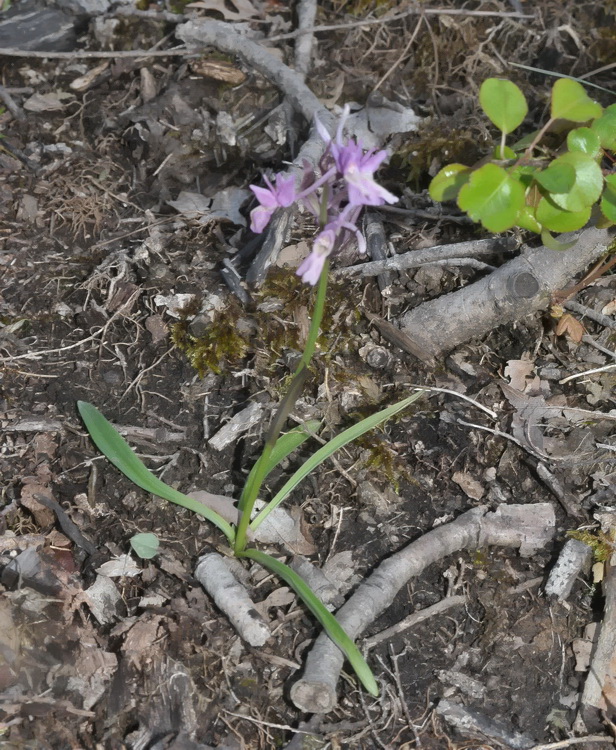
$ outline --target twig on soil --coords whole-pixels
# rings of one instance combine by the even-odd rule
[[[300,0],[297,6],[297,15],[298,21],[297,30],[301,33],[294,49],[294,56],[295,70],[305,79],[311,67],[311,58],[314,35],[310,30],[314,28],[314,24],[316,17],[317,5],[316,0]]]
[[[597,643],[593,653],[591,663],[582,694],[579,713],[576,724],[582,724],[591,731],[600,729],[604,724],[601,714],[604,711],[611,711],[616,701],[616,693],[614,665],[614,655],[616,651],[616,568],[612,559],[608,559],[605,566],[605,573],[602,583],[605,605]],[[598,514],[602,531],[611,538],[616,528],[616,512],[610,511]]]
[[[76,525],[68,516],[62,507],[56,501],[49,497],[39,493],[35,493],[34,498],[40,503],[49,509],[53,511],[64,534],[76,545],[85,551],[89,555],[94,555],[97,551],[97,547],[84,536]]]
[[[383,562],[358,588],[348,601],[336,614],[338,621],[352,639],[357,638],[373,620],[393,602],[397,594],[410,578],[418,575],[429,565],[459,550],[491,545],[519,547],[521,555],[530,555],[544,546],[553,536],[555,523],[553,506],[545,504],[500,506],[494,513],[487,512],[486,506],[471,509],[452,522],[432,530]],[[304,676],[291,687],[291,699],[297,707],[310,713],[326,713],[336,706],[336,685],[344,660],[343,653],[323,632],[317,639],[307,659]]]
[[[573,301],[569,301],[564,303],[563,307],[568,310],[582,316],[590,319],[602,326],[616,331],[616,321],[609,317],[592,309]]]
[[[224,558],[216,553],[210,553],[200,558],[195,570],[195,577],[214,601],[221,611],[223,611],[243,639],[252,646],[263,646],[271,635],[270,629],[256,609],[246,590],[233,575],[225,563]]]
[[[301,165],[304,159],[316,165],[324,150],[325,145],[314,127],[314,117],[317,113],[320,121],[331,130],[333,126],[333,117],[304,82],[302,73],[293,70],[279,60],[261,45],[240,34],[230,25],[222,22],[208,20],[202,22],[190,21],[177,28],[176,35],[188,45],[192,45],[197,49],[208,46],[238,57],[247,65],[256,70],[278,87],[296,111],[312,124],[309,136],[297,155],[294,164],[287,172],[299,179]],[[269,267],[276,259],[289,233],[293,218],[293,209],[284,209],[277,212],[270,223],[265,241],[246,277],[250,283],[261,284]]]
[[[367,252],[368,257],[374,262],[384,262],[387,258],[386,251],[387,243],[383,223],[379,216],[374,213],[369,212],[365,214],[363,224],[363,232],[366,238]],[[393,282],[393,275],[388,272],[384,272],[377,275],[377,282],[381,293]]]
[[[268,37],[268,43],[296,38],[298,36],[309,33],[320,33],[328,31],[349,29],[374,25],[382,25],[400,20],[412,15],[434,15],[484,17],[517,18],[534,18],[533,14],[526,14],[515,12],[489,11],[479,11],[449,8],[445,9],[436,9],[416,7],[399,14],[387,16],[377,19],[367,19],[351,22],[335,24],[322,25]]]
[[[559,384],[563,384],[578,378],[593,374],[601,373],[616,368],[616,363],[597,368],[596,368],[579,373],[571,375],[559,381],[558,380]]]
[[[26,116],[24,112],[14,100],[9,92],[4,86],[0,85],[0,98],[4,103],[7,109],[13,116],[17,120],[22,121],[26,119]]]
[[[562,601],[567,599],[579,574],[585,569],[589,569],[593,554],[590,546],[577,539],[569,539],[564,545],[555,564],[551,570],[544,588],[545,595],[555,597]]]
[[[610,230],[592,227],[563,236],[563,240],[576,240],[576,245],[567,251],[555,251],[542,247],[528,251],[506,263],[493,273],[457,291],[423,303],[397,320],[401,330],[419,349],[436,358],[474,337],[483,336],[498,326],[515,321],[549,306],[552,294],[604,254],[614,237]]]
[[[106,323],[89,336],[73,344],[62,347],[26,353],[19,355],[10,355],[7,357],[0,358],[0,363],[8,363],[19,360],[26,359],[38,360],[44,355],[62,353],[77,348],[98,338],[103,337],[110,326],[116,319],[125,313],[125,311],[131,307],[136,298],[142,292],[138,288],[129,298],[109,319]]]
[[[410,387],[416,390],[420,390],[432,393],[444,393],[466,401],[487,414],[493,419],[498,419],[498,414],[474,399],[462,393],[449,389],[436,387],[415,385],[416,384],[405,384],[405,387]]]
[[[6,47],[0,49],[0,56],[17,57],[24,57],[38,59],[112,59],[116,58],[125,59],[155,57],[196,56],[195,50],[184,47],[180,47],[163,50],[96,51],[86,50],[78,50],[62,52],[58,51],[47,51],[25,50],[18,48]]]
[[[604,742],[611,745],[616,744],[614,740],[606,735],[590,735],[590,736],[570,738],[563,740],[545,744],[536,745],[528,749],[531,750],[560,750],[579,744],[583,744],[587,742]]]
[[[344,276],[351,275],[363,277],[379,275],[387,271],[400,271],[415,268],[445,260],[460,259],[465,260],[480,255],[489,255],[498,252],[515,250],[516,243],[510,238],[502,238],[484,239],[450,244],[415,250],[381,260],[336,269],[331,272],[335,276]]]
[[[455,702],[443,699],[439,701],[435,711],[438,716],[446,721],[452,726],[467,735],[471,733],[475,736],[485,737],[503,744],[511,750],[527,750],[533,746],[535,741],[529,736],[518,732],[501,722],[494,720],[475,710],[464,706]]]
[[[463,605],[466,601],[466,596],[462,595],[453,595],[446,598],[435,604],[413,613],[393,626],[382,631],[364,640],[363,646],[369,650],[381,642],[409,629],[434,616],[441,614],[451,608]]]
[[[589,335],[585,333],[582,337],[581,341],[589,346],[590,346],[615,359],[616,359],[616,352],[613,351],[602,345]]]

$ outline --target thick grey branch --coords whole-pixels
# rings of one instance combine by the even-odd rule
[[[476,548],[486,545],[511,546],[520,548],[520,553],[527,555],[544,546],[553,536],[555,523],[554,512],[550,504],[500,506],[496,512],[487,513],[485,507],[471,509],[452,522],[432,530],[380,564],[368,579],[362,583],[348,601],[336,614],[336,618],[351,638],[355,639],[393,602],[396,595],[411,577],[419,575],[427,566],[459,550]],[[344,660],[343,653],[323,632],[317,639],[307,659],[304,675],[291,689],[291,699],[299,709],[312,713],[326,713],[336,706],[336,685]]]
[[[421,349],[436,358],[471,338],[484,335],[498,326],[518,320],[548,306],[553,292],[566,286],[591,263],[603,255],[614,238],[608,230],[591,227],[562,237],[564,241],[578,238],[576,245],[567,251],[554,251],[543,247],[527,251],[502,266],[492,274],[466,287],[423,304],[402,316],[397,322],[401,330]]]

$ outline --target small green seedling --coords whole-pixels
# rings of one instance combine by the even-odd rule
[[[160,543],[158,538],[154,533],[137,533],[129,540],[131,546],[137,555],[139,557],[143,559],[152,559],[158,552]]]
[[[490,77],[482,83],[479,96],[480,104],[487,117],[501,132],[501,138],[487,162],[475,167],[452,163],[441,169],[431,182],[429,191],[432,198],[439,201],[456,200],[460,208],[491,232],[501,232],[516,226],[540,234],[545,245],[553,249],[564,249],[572,245],[556,241],[550,232],[567,232],[582,228],[589,220],[594,207],[598,206],[601,227],[616,223],[616,177],[612,152],[616,151],[616,103],[606,108],[590,98],[580,83],[565,77],[556,81],[551,92],[550,117],[542,128],[510,146],[506,145],[506,137],[523,123],[529,109],[524,94],[512,81]],[[566,135],[548,145],[544,140],[557,123],[565,125]],[[605,159],[610,166],[602,168]]]

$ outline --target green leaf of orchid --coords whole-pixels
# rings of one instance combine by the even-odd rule
[[[517,214],[524,205],[525,189],[521,182],[511,177],[509,173],[501,167],[494,164],[487,164],[472,173],[470,180],[461,190],[458,199],[458,204],[461,209],[467,212],[474,221],[480,221],[485,228],[493,232],[501,232],[514,226]]]
[[[528,111],[527,103],[524,95],[518,86],[506,79],[488,78],[481,85],[479,99],[481,106],[487,116],[496,127],[506,134],[510,133],[522,123]]]
[[[379,689],[372,672],[355,644],[332,614],[326,608],[313,591],[297,573],[283,563],[267,554],[255,549],[245,549],[238,555],[254,560],[277,575],[295,591],[322,626],[332,641],[339,647],[346,657],[366,690],[374,697],[378,697]]]
[[[278,507],[299,483],[319,465],[341,448],[360,437],[365,433],[374,428],[407,407],[421,396],[423,392],[418,392],[401,401],[378,412],[358,422],[337,435],[313,454],[289,479],[277,493],[250,523],[251,530],[256,530],[274,508]]]
[[[600,104],[590,98],[581,84],[570,79],[562,78],[555,82],[552,90],[551,105],[551,119],[564,119],[576,122],[584,122],[601,116],[603,110]]]
[[[79,401],[76,406],[93,441],[106,458],[136,485],[149,492],[188,509],[204,517],[220,529],[232,545],[235,538],[235,533],[231,525],[218,514],[197,501],[167,485],[150,472],[124,439],[104,416],[90,403]]]

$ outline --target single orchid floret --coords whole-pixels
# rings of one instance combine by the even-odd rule
[[[260,205],[251,211],[251,230],[256,233],[261,233],[267,225],[276,209],[290,206],[296,201],[297,197],[294,177],[279,173],[275,178],[275,186],[265,175],[264,178],[267,188],[255,185],[249,186],[255,195]]]
[[[325,127],[319,120],[315,117],[316,126],[320,136],[328,145],[328,150],[333,158],[338,171],[344,179],[347,188],[349,204],[354,206],[367,205],[375,206],[397,202],[398,198],[374,181],[374,173],[387,157],[387,152],[383,150],[371,150],[365,153],[360,143],[350,138],[345,144],[343,137],[344,125],[350,114],[350,107],[346,103],[339,121],[335,139],[332,139]]]
[[[387,203],[391,204],[397,202],[398,198],[375,181],[373,175],[376,170],[387,156],[387,152],[383,150],[375,152],[371,151],[363,154],[361,148],[356,144],[349,143],[341,152],[340,157],[341,171],[347,185],[349,204],[357,206],[362,205],[378,206]]]
[[[329,256],[333,250],[336,241],[337,233],[335,229],[326,227],[323,231],[319,233],[315,239],[311,253],[302,263],[297,270],[297,275],[301,277],[302,281],[313,286],[317,283],[322,272],[325,261]]]

